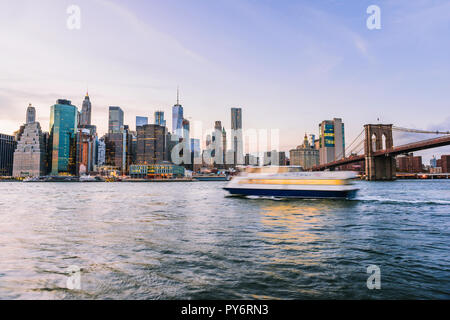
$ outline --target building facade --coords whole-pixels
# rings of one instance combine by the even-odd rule
[[[36,111],[34,107],[33,107],[30,103],[27,109],[26,116],[26,124],[33,123],[36,121]]]
[[[341,159],[345,157],[345,129],[344,124],[340,118],[336,118],[332,120],[326,120],[319,124],[319,130],[320,134],[319,141],[319,158],[320,164],[325,164],[337,160]]]
[[[104,138],[105,144],[105,165],[114,168],[119,171],[124,175],[129,171],[129,167],[132,163],[133,155],[134,152],[133,147],[133,135],[128,126],[122,126],[122,132],[118,133],[110,133],[106,134]]]
[[[295,149],[290,150],[290,166],[300,166],[305,169],[309,169],[319,164],[319,150],[316,149],[314,145],[312,145],[308,139],[307,135],[305,133],[303,144],[299,146]]]
[[[88,94],[87,92],[84,100],[82,104],[82,108],[80,118],[80,125],[91,125],[91,119],[92,105]]]
[[[120,107],[116,106],[110,106],[109,109],[109,118],[108,133],[117,134],[117,133],[121,133],[123,131],[124,121],[124,113],[122,109]]]
[[[166,120],[164,118],[164,111],[155,111],[154,115],[155,119],[155,124],[164,127],[166,127]]]
[[[415,156],[411,153],[405,156],[400,156],[396,158],[397,164],[397,171],[401,173],[418,173],[423,172],[422,157],[420,156]]]
[[[172,134],[182,137],[183,135],[182,130],[183,132],[183,108],[181,105],[177,104],[173,106],[172,113]]]
[[[441,166],[440,166],[442,169],[442,173],[450,173],[450,155],[442,155],[440,161]]]
[[[46,157],[47,147],[45,139],[40,126],[39,122],[34,122],[26,125],[19,141],[18,142],[17,147],[14,153],[13,177],[37,177],[45,175],[47,170],[46,165]]]
[[[103,137],[98,140],[97,153],[97,166],[99,167],[105,165],[106,159],[106,149],[105,138]]]
[[[51,155],[51,175],[68,174],[76,174],[76,140],[78,111],[75,106],[71,105],[71,101],[62,99],[59,99],[55,105],[51,106],[50,125],[50,142],[49,151]]]
[[[77,163],[76,172],[77,175],[85,175],[90,173],[94,171],[94,167],[97,161],[97,144],[96,137],[89,129],[85,128],[77,128],[77,144],[76,165]]]
[[[157,125],[151,124],[137,128],[137,141],[136,160],[136,164],[142,165],[155,164],[160,163],[168,159],[167,150],[167,128]]]
[[[12,176],[13,174],[14,151],[16,147],[16,142],[14,136],[6,135],[4,134],[0,134],[0,176]]]

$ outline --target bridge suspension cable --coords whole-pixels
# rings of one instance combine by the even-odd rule
[[[351,153],[352,149],[351,148],[354,143],[359,139],[364,132],[364,128],[353,141],[347,146],[343,152],[345,154],[342,154],[342,151],[336,158],[336,160],[338,160],[342,158],[345,158],[349,150]],[[357,148],[361,142],[359,142],[353,149]],[[364,140],[365,139],[361,140],[364,141]]]
[[[433,134],[450,134],[450,131],[445,132],[439,131],[420,130],[418,129],[411,129],[400,127],[392,126],[393,130],[397,131],[415,133]]]

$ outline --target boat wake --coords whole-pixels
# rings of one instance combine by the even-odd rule
[[[376,202],[386,204],[411,204],[436,205],[450,205],[450,201],[448,200],[417,200],[395,199],[383,198],[375,197],[358,197],[354,199],[351,200],[353,201],[368,202]]]

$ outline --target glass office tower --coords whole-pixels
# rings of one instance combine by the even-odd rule
[[[76,146],[77,118],[78,112],[77,107],[73,106],[69,100],[59,99],[55,105],[51,106],[50,125],[50,141],[51,163],[51,175],[68,174],[75,174],[76,166],[75,160],[76,154]]]
[[[164,127],[166,127],[166,121],[164,119],[164,111],[156,111],[155,114],[155,124]]]
[[[120,107],[114,106],[110,106],[109,109],[109,124],[108,133],[120,133],[123,131],[124,121],[124,115],[123,111]]]
[[[182,137],[182,133],[183,129],[182,125],[183,123],[183,107],[178,104],[173,106],[172,119],[172,134],[179,136],[177,137]]]

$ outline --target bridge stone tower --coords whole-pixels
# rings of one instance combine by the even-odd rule
[[[393,147],[392,124],[387,125],[385,124],[369,124],[364,126],[365,130],[365,169],[367,180],[373,181],[376,180],[394,180],[396,177],[396,164],[395,157],[388,154],[386,154],[375,156],[375,152],[389,149]]]

